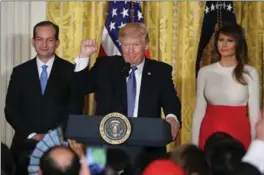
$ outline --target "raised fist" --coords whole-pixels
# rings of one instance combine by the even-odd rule
[[[94,40],[83,40],[81,41],[80,52],[79,57],[83,58],[91,56],[93,53],[97,51],[96,41]]]

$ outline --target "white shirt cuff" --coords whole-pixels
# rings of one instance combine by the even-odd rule
[[[74,61],[75,63],[75,67],[74,72],[78,72],[81,71],[87,67],[89,62],[89,57],[87,58],[81,58],[77,57],[77,59],[76,57]]]
[[[174,118],[179,125],[180,123],[177,117],[173,114],[168,114],[166,117],[166,119],[172,117],[170,118]]]
[[[30,133],[32,134],[28,135],[27,139],[31,139],[32,138],[36,135],[38,134],[34,132],[35,133]]]
[[[261,173],[264,173],[264,141],[260,140],[254,140],[250,145],[250,146],[246,154],[241,161],[249,163],[257,168],[258,168]]]

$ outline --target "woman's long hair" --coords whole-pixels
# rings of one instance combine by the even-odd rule
[[[244,66],[248,63],[248,49],[244,33],[243,28],[238,24],[226,24],[217,31],[215,37],[215,41],[213,53],[212,63],[214,63],[220,60],[221,58],[221,56],[218,50],[217,45],[220,34],[222,34],[233,37],[235,41],[235,51],[237,62],[237,64],[233,72],[233,76],[235,80],[239,83],[243,85],[247,85],[247,82],[244,77],[243,74],[244,73],[248,74],[248,71],[244,70]]]

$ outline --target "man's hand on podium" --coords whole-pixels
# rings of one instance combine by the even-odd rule
[[[39,141],[42,140],[45,135],[46,134],[37,134],[33,136],[32,139]]]
[[[177,123],[175,119],[172,117],[167,117],[166,120],[171,126],[171,129],[172,139],[175,140],[178,134],[180,127],[179,123]]]

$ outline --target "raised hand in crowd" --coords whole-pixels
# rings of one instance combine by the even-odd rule
[[[78,143],[74,140],[72,140],[68,139],[69,145],[72,150],[78,155],[80,160],[81,166],[79,173],[79,175],[91,175],[89,167],[87,163],[86,155],[85,157],[84,151],[81,144]]]

